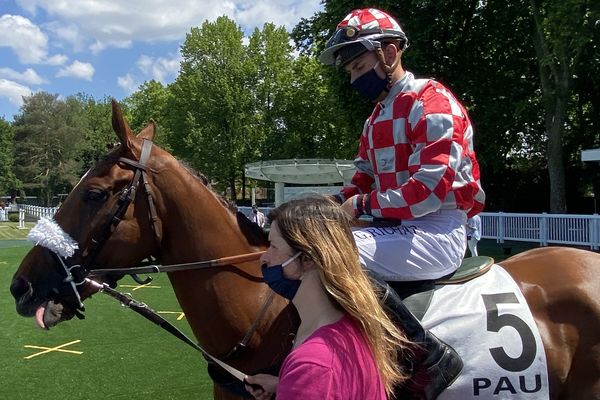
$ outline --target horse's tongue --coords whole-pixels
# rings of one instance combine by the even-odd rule
[[[44,314],[47,306],[47,302],[45,302],[36,310],[35,317],[35,321],[38,326],[43,329],[47,330],[49,328],[45,325],[44,320]]]

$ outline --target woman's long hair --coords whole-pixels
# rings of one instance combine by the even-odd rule
[[[322,196],[317,196],[289,201],[269,213],[270,222],[275,221],[282,236],[292,248],[301,251],[311,258],[319,268],[321,280],[332,301],[343,309],[357,322],[370,347],[387,393],[391,395],[394,386],[404,381],[407,377],[399,365],[399,354],[411,345],[407,338],[402,334],[386,314],[370,280],[360,265],[358,252],[351,230],[351,218],[343,211],[339,205]]]

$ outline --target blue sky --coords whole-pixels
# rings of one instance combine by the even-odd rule
[[[22,103],[22,97],[40,91],[58,94],[63,97],[80,92],[91,95],[98,100],[107,95],[120,100],[134,91],[144,81],[155,79],[167,84],[173,81],[179,69],[179,49],[191,27],[199,26],[206,20],[212,21],[223,14],[231,18],[248,34],[256,27],[261,27],[266,22],[272,22],[279,26],[284,25],[289,31],[303,18],[308,18],[321,9],[320,0],[63,0],[0,0],[0,116],[11,122]]]

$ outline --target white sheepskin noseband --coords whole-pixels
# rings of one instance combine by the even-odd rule
[[[36,245],[44,247],[54,252],[64,258],[71,257],[78,248],[78,243],[57,224],[54,220],[46,218],[41,218],[35,226],[30,231],[27,238]]]

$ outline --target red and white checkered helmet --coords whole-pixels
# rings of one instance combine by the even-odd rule
[[[371,51],[381,47],[381,41],[385,39],[396,39],[400,40],[400,49],[403,50],[408,46],[408,39],[396,20],[388,14],[380,10],[373,8],[355,9],[343,19],[337,26],[336,31],[328,41],[324,50],[320,56],[320,60],[323,64],[330,65],[343,66],[367,51]]]

